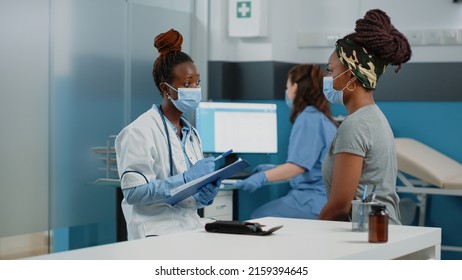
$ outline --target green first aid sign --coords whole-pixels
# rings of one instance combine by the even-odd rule
[[[236,4],[236,13],[237,11],[236,17],[239,18],[250,18],[251,16],[251,2],[249,1],[238,1]]]

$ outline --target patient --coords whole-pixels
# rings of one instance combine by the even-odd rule
[[[286,86],[286,102],[291,110],[290,120],[293,124],[289,140],[287,163],[276,166],[262,165],[256,168],[256,173],[245,180],[236,182],[236,186],[241,186],[246,191],[253,192],[266,183],[285,180],[290,180],[291,189],[287,195],[262,205],[251,214],[251,218],[258,218],[267,216],[296,218],[317,219],[319,214],[327,199],[324,185],[322,180],[321,169],[322,161],[336,132],[337,124],[332,118],[330,112],[330,106],[323,94],[322,87],[323,70],[320,66],[304,64],[295,66],[289,70]]]
[[[340,126],[324,161],[322,171],[328,194],[328,200],[320,215],[320,219],[327,220],[347,220],[351,209],[351,201],[363,197],[366,184],[370,190],[376,187],[377,192],[376,199],[386,205],[390,219],[390,223],[400,224],[400,215],[398,207],[399,198],[396,192],[397,164],[394,136],[386,117],[374,101],[373,94],[379,78],[389,64],[397,66],[396,72],[400,69],[401,65],[409,60],[411,56],[411,49],[406,37],[393,26],[387,14],[380,10],[369,10],[364,18],[356,21],[355,32],[344,37],[336,42],[335,48],[328,61],[328,73],[324,79],[324,92],[329,101],[333,103],[344,104],[349,114]]]

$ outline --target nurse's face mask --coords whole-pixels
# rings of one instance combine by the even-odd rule
[[[164,82],[167,86],[174,90],[178,93],[178,97],[176,101],[168,95],[168,97],[176,108],[180,111],[184,113],[186,113],[195,110],[198,106],[201,100],[201,88],[180,88],[176,89],[170,85],[168,83]]]
[[[286,104],[291,111],[293,108],[293,99],[290,99],[288,96],[288,91],[286,88],[285,93],[285,100]]]

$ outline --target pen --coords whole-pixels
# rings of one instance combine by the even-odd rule
[[[360,231],[362,231],[364,226],[363,224],[364,220],[363,215],[363,204],[360,205],[358,220],[358,227]],[[362,203],[366,203],[368,201],[366,201],[367,185],[364,185],[363,193],[362,198]]]
[[[376,196],[375,185],[372,192],[372,196],[371,201],[374,201]]]
[[[368,202],[366,201],[366,197],[368,186],[366,185],[364,185],[362,200],[362,202]]]
[[[376,186],[378,185],[374,185],[372,191],[366,198],[366,202],[373,202],[375,200],[376,192]]]
[[[216,161],[222,158],[227,156],[233,152],[233,150],[231,149],[227,151],[215,158],[214,161]]]

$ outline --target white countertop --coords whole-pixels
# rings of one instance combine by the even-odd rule
[[[33,259],[103,259],[112,260],[116,259],[155,260],[246,260],[304,260],[313,259],[317,260],[340,259],[394,259],[399,258],[422,259],[440,259],[441,229],[437,228],[390,225],[388,243],[368,243],[368,232],[351,232],[351,222],[341,222],[280,218],[265,218],[256,220],[268,228],[279,225],[284,227],[269,236],[260,236],[214,233],[210,233],[202,229],[174,234],[92,247],[30,258]]]

